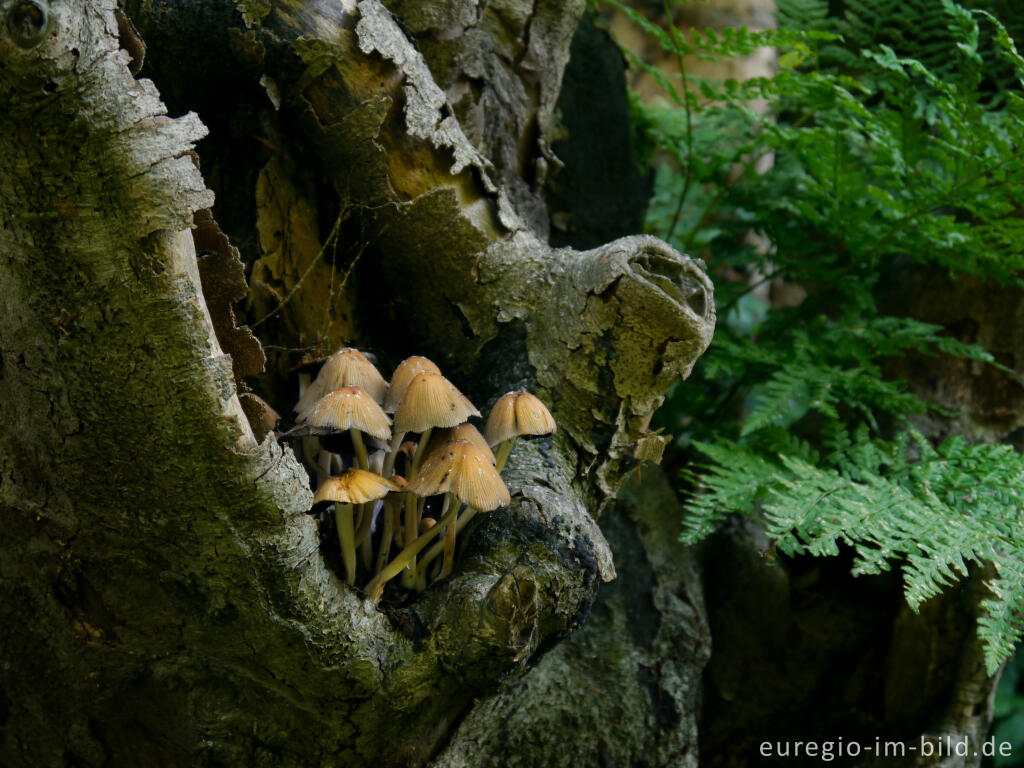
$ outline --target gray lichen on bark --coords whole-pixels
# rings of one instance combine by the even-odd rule
[[[454,157],[450,170],[454,177],[470,167],[474,168],[486,191],[496,195],[498,219],[505,228],[513,230],[524,226],[503,189],[499,188],[490,177],[493,167],[467,138],[455,116],[442,114],[447,102],[445,94],[437,84],[422,55],[405,36],[388,11],[378,0],[362,0],[358,5],[359,20],[355,29],[360,50],[365,54],[377,53],[394,64],[404,77],[404,111],[406,126],[410,135],[428,141],[438,150],[449,149]]]
[[[550,252],[540,265],[522,257],[523,244],[533,237],[522,232],[488,250],[478,265],[478,286],[497,299],[476,316],[463,309],[480,339],[496,333],[495,325],[519,321],[525,325],[528,355],[539,389],[549,398],[579,457],[573,477],[593,476],[606,501],[613,499],[620,485],[623,463],[631,467],[638,441],[648,438],[648,422],[671,382],[688,376],[694,362],[710,341],[714,320],[711,284],[699,262],[683,260],[670,248],[654,237],[624,238],[588,252],[559,249]]]
[[[444,92],[437,86],[421,55],[404,35],[389,13],[378,0],[363,0],[358,5],[359,20],[355,29],[360,50],[365,54],[377,53],[394,64],[405,78],[405,104],[404,108],[406,127],[410,135],[430,141],[437,149],[450,148],[454,156],[451,173],[456,175],[469,165],[475,165],[486,180],[489,192],[497,190],[486,176],[486,162],[466,139],[454,118],[440,116],[446,101]]]
[[[550,226],[542,192],[550,170],[560,164],[550,147],[564,132],[555,110],[569,53],[571,39],[585,7],[585,1],[513,0],[480,3],[460,2],[421,3],[392,0],[386,3],[416,40],[438,85],[443,89],[463,131],[488,160],[499,183],[533,232],[545,240]]]

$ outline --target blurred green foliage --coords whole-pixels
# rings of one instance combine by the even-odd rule
[[[1024,461],[1008,446],[972,445],[956,436],[934,446],[913,429],[913,418],[941,411],[886,375],[886,360],[911,354],[949,356],[996,364],[985,350],[951,337],[941,327],[886,313],[879,290],[898,271],[919,266],[1006,284],[1024,284],[1024,97],[1024,64],[1007,29],[989,10],[944,0],[845,0],[838,15],[825,0],[781,0],[779,29],[759,33],[741,29],[680,32],[613,0],[606,0],[654,39],[682,73],[675,75],[626,51],[633,65],[649,74],[662,90],[662,101],[632,100],[637,139],[644,157],[660,161],[648,228],[685,252],[706,257],[715,280],[719,322],[713,344],[689,380],[674,385],[658,418],[689,461],[680,481],[687,497],[684,540],[699,541],[729,513],[758,516],[783,554],[835,555],[842,546],[854,549],[858,574],[901,567],[907,600],[914,607],[966,575],[970,561],[995,566],[979,627],[990,672],[1010,656],[1024,629]],[[764,45],[779,49],[779,70],[774,77],[716,82],[687,73],[689,57],[716,61],[746,55]],[[767,284],[789,288],[791,300],[768,302]]]

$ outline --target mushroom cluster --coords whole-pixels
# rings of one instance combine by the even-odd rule
[[[426,357],[409,357],[396,368],[389,385],[366,356],[354,348],[342,348],[326,359],[312,382],[308,371],[300,371],[300,397],[296,406],[297,426],[287,434],[302,438],[302,456],[318,478],[313,504],[332,503],[347,584],[365,584],[366,595],[376,603],[390,580],[400,575],[403,587],[422,591],[431,581],[448,576],[453,570],[457,535],[479,511],[491,511],[511,501],[500,473],[518,436],[552,434],[556,425],[547,408],[533,394],[516,391],[502,396],[491,411],[483,435],[467,420],[481,413]]]

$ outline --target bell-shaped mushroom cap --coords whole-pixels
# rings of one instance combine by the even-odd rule
[[[314,496],[314,503],[328,501],[355,504],[363,504],[383,497],[389,492],[399,490],[398,485],[374,473],[360,469],[350,469],[339,476],[327,478],[317,489]]]
[[[408,358],[398,365],[394,371],[383,404],[385,412],[393,414],[398,408],[409,386],[414,378],[421,373],[430,373],[441,374],[439,368],[430,360],[421,356],[414,356]]]
[[[382,402],[389,385],[369,360],[359,351],[353,348],[342,348],[327,359],[316,378],[308,388],[294,408],[296,412],[301,413],[309,409],[312,404],[330,392],[346,386],[358,386],[378,403]]]
[[[487,456],[492,465],[496,463],[496,459],[490,447],[484,437],[475,426],[467,422],[435,433],[436,437],[431,440],[432,445],[441,446],[451,441],[464,440],[470,442]]]
[[[490,413],[485,429],[486,441],[493,446],[517,436],[550,434],[556,431],[555,421],[546,407],[536,396],[524,391],[514,391],[502,396],[495,404]]]
[[[472,415],[479,416],[479,412],[461,392],[442,375],[433,373],[421,373],[414,377],[409,385],[395,414],[394,421],[396,432],[420,432],[437,427],[453,427],[464,422]]]
[[[427,496],[450,492],[462,502],[481,511],[489,511],[510,503],[510,494],[501,477],[486,455],[468,441],[458,440],[449,443],[430,453],[416,476],[408,485],[408,490],[421,496]]]
[[[314,429],[328,431],[340,431],[354,428],[379,439],[388,440],[391,435],[388,418],[377,403],[358,386],[346,386],[329,393],[315,402],[306,412],[300,413],[299,419]]]

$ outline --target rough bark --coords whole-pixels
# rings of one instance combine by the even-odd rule
[[[272,150],[267,165],[216,163],[211,173],[225,184],[226,219],[256,224],[240,244],[245,256],[274,241],[273,219],[294,223],[275,263],[262,263],[265,292],[288,300],[260,332],[276,340],[368,341],[390,359],[414,349],[433,354],[482,405],[510,387],[528,384],[551,404],[560,428],[556,439],[517,447],[507,475],[514,503],[482,520],[456,573],[411,604],[379,610],[339,582],[320,549],[306,472],[273,438],[257,443],[239,404],[240,371],[222,351],[216,329],[260,357],[231,325],[230,305],[239,267],[217,232],[189,225],[212,201],[191,150],[205,130],[193,114],[169,119],[152,83],[132,77],[112,0],[49,6],[40,36],[17,38],[13,24],[0,31],[0,352],[0,511],[5,533],[0,549],[0,612],[8,631],[0,635],[1,761],[11,765],[418,765],[443,747],[457,721],[473,722],[474,700],[521,671],[586,619],[599,583],[613,577],[612,553],[593,516],[609,504],[638,457],[658,456],[662,438],[647,434],[647,422],[669,382],[686,373],[709,341],[714,319],[710,285],[700,266],[650,238],[626,238],[584,253],[547,247],[516,210],[525,195],[506,175],[532,153],[485,155],[463,133],[423,58],[380,3],[129,3],[152,57],[221,42],[210,62],[247,84],[229,100],[232,119],[259,82],[267,100],[249,111]],[[670,631],[633,638],[640,655],[612,675],[627,692],[671,690],[682,729],[663,749],[673,754],[692,748],[693,684],[701,652],[669,679],[652,682],[651,648],[679,633],[699,648],[700,609],[686,571],[661,584],[658,610],[680,616]],[[355,222],[362,258],[356,295],[285,278],[298,265],[334,274],[292,215],[317,208],[307,161],[333,188],[336,225]],[[538,25],[525,54],[497,59],[520,68],[546,39],[559,50],[536,66],[561,70],[574,21],[542,6],[506,4]],[[559,77],[543,76],[533,88],[534,114],[514,129],[544,135]],[[181,75],[168,89],[182,100],[204,69],[180,58]],[[265,190],[255,216],[230,184]],[[253,384],[274,399],[284,397],[279,372]],[[207,286],[201,286],[195,244],[207,252]],[[303,311],[304,299],[320,290],[316,312]],[[500,742],[476,746],[496,761]],[[661,527],[652,523],[649,546],[659,548]],[[541,663],[566,665],[566,657],[550,654]]]
[[[543,658],[527,676],[506,683],[498,694],[472,709],[434,765],[443,768],[543,766],[697,766],[699,745],[697,722],[701,693],[701,677],[711,651],[700,579],[691,552],[679,543],[680,511],[673,491],[658,468],[648,464],[633,477],[620,496],[619,503],[601,517],[602,530],[611,542],[618,578],[602,589],[587,623]]]

